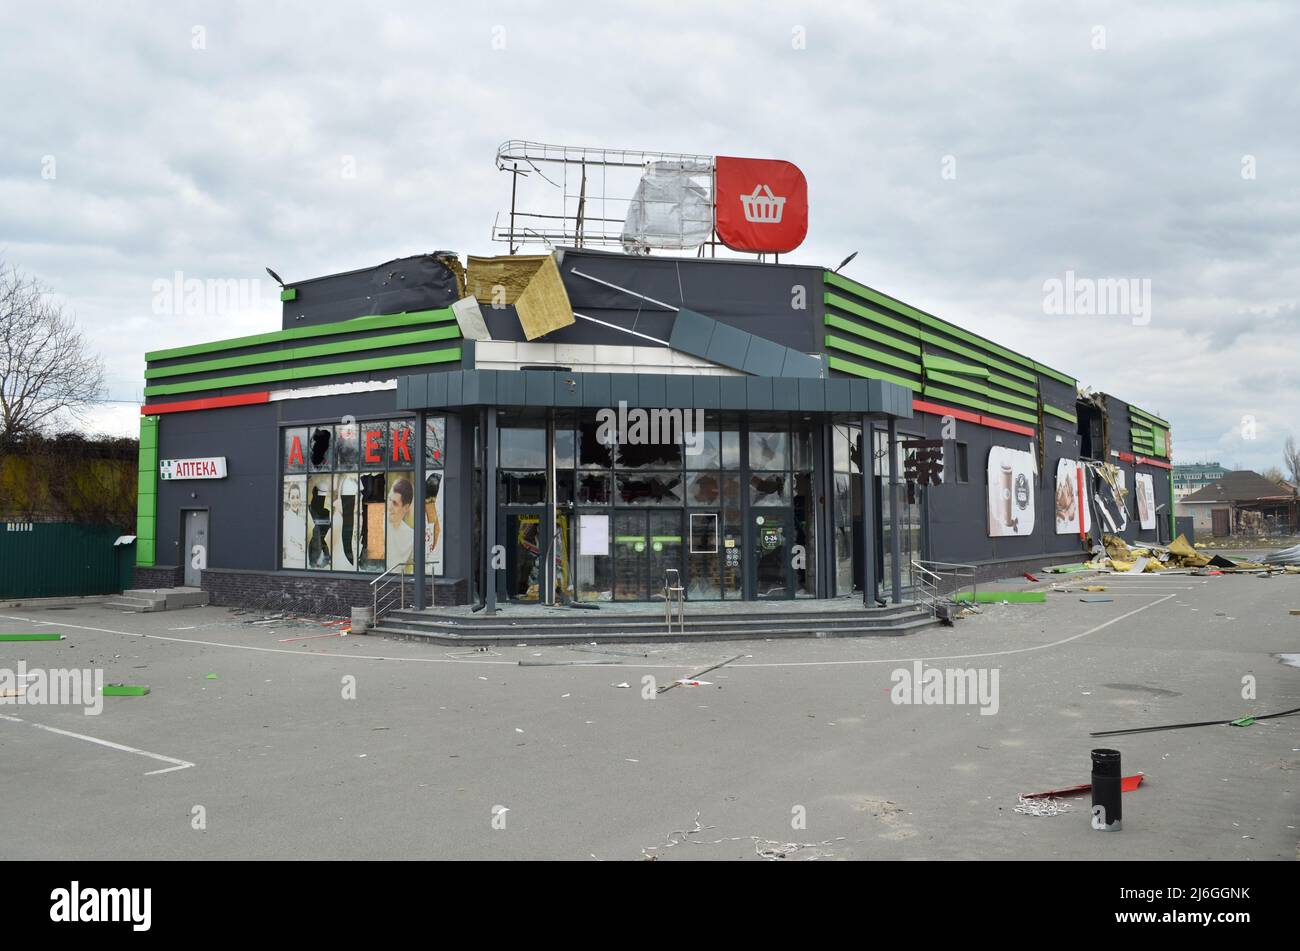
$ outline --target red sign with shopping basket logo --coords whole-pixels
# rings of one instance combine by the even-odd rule
[[[726,247],[738,251],[783,253],[798,247],[806,236],[808,223],[807,182],[801,170],[790,162],[768,159],[753,159],[717,156],[715,160],[715,222],[718,238]]]

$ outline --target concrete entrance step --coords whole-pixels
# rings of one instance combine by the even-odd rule
[[[594,640],[606,643],[660,641],[695,641],[878,636],[898,636],[938,624],[926,608],[914,605],[897,605],[873,610],[824,612],[756,614],[739,617],[722,615],[687,617],[683,632],[676,624],[669,635],[662,615],[629,615],[606,618],[479,618],[450,621],[414,611],[393,611],[372,629],[374,633],[390,637],[436,643],[488,645],[589,643]]]
[[[208,601],[208,594],[200,589],[191,587],[160,589],[132,589],[124,591],[121,595],[112,600],[105,602],[105,606],[124,611],[151,612],[170,610],[206,605]]]

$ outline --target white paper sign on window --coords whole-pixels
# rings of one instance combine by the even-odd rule
[[[579,554],[583,556],[607,556],[609,552],[609,516],[583,513],[579,519]]]

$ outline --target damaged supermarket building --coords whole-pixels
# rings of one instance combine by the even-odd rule
[[[482,257],[439,251],[283,285],[280,329],[148,352],[141,430],[136,585],[201,587],[215,604],[280,606],[335,614],[374,602],[377,588],[396,585],[406,603],[430,605],[652,601],[678,578],[689,600],[830,599],[907,600],[919,570],[960,563],[989,578],[1082,558],[1109,532],[1130,542],[1167,543],[1173,528],[1170,433],[1166,419],[1113,395],[1084,391],[1074,377],[829,268],[780,260],[803,240],[808,224],[807,184],[796,166],[775,160],[583,150],[509,142],[496,161],[524,191],[526,171],[545,167],[563,202],[556,213],[529,211],[514,199],[493,230],[511,253]],[[614,171],[631,172],[620,204],[606,189]]]

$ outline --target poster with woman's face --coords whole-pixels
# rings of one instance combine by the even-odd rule
[[[1032,534],[1035,520],[1034,501],[1034,480],[1036,472],[1036,462],[1032,452],[996,446],[990,450],[987,468],[987,502],[988,530],[990,537],[1023,536]]]
[[[1055,501],[1055,525],[1057,534],[1087,534],[1091,528],[1091,519],[1087,496],[1087,474],[1079,463],[1071,459],[1060,459],[1058,463],[1056,474]]]
[[[388,492],[385,505],[386,565],[390,568],[411,563],[413,558],[414,540],[414,472],[394,472],[389,474]]]
[[[306,567],[306,549],[308,530],[306,500],[306,476],[289,476],[284,480],[282,506],[281,565],[285,568],[296,568],[301,569]]]

